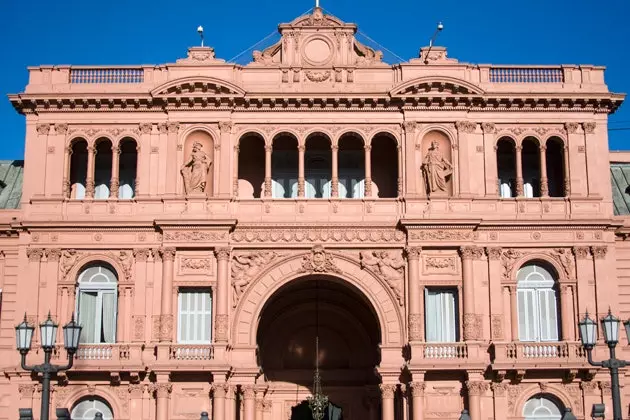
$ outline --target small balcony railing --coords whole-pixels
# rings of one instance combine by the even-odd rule
[[[92,68],[72,68],[70,71],[70,83],[75,84],[127,84],[144,83],[144,68],[119,67],[107,68],[94,67]]]
[[[494,357],[493,364],[498,365],[510,365],[515,366],[520,365],[527,366],[572,365],[587,365],[587,357],[586,352],[580,342],[513,342],[511,343],[494,343]]]
[[[128,345],[120,344],[81,344],[78,349],[76,355],[76,360],[130,360],[130,349]]]
[[[424,359],[468,359],[468,348],[466,343],[426,343],[424,346],[423,355]]]
[[[176,344],[169,347],[169,360],[190,361],[195,361],[212,360],[214,357],[214,349],[212,345],[208,344]]]

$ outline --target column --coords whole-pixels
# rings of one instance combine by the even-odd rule
[[[415,132],[417,127],[417,123],[412,121],[406,121],[403,123],[404,133],[404,140],[406,153],[405,158],[405,172],[407,175],[405,178],[406,189],[404,191],[406,195],[420,194],[416,186],[416,182],[419,171],[419,167],[416,166],[415,157],[416,150],[415,137]]]
[[[487,391],[489,387],[487,383],[482,381],[467,381],[466,384],[468,392],[469,402],[469,413],[471,417],[471,420],[482,420],[481,411],[481,396]]]
[[[225,420],[236,420],[235,393],[235,387],[232,385],[227,385],[226,390],[225,413]]]
[[[139,123],[140,136],[140,140],[137,146],[137,157],[136,178],[135,197],[149,195],[151,184],[158,181],[156,179],[152,179],[150,173],[152,169],[150,160],[151,140],[153,127],[153,123]],[[146,161],[146,165],[142,163]]]
[[[606,170],[605,176],[609,178],[608,171],[608,162],[606,162],[606,168],[599,164],[600,160],[599,156],[602,152],[597,145],[598,141],[595,136],[596,122],[584,122],[582,126],[584,134],[584,138],[586,161],[586,171],[588,191],[588,196],[599,196],[598,190],[604,186],[610,184],[608,178],[605,183],[599,184],[598,181],[599,174],[596,172]]]
[[[397,180],[397,195],[399,198],[403,196],[403,165],[402,146],[399,144],[397,144],[398,167]]]
[[[540,189],[542,197],[549,197],[548,180],[547,170],[546,151],[546,146],[541,144],[539,148],[540,158],[540,172],[541,176],[540,181]]]
[[[228,275],[228,264],[230,256],[230,248],[216,248],[215,253],[217,260],[217,310],[215,322],[215,342],[227,342],[228,330],[228,294],[230,286]]]
[[[129,389],[130,404],[129,405],[129,411],[128,411],[130,419],[143,419],[143,406],[142,401],[144,394],[144,384],[130,384],[128,389]]]
[[[511,326],[512,341],[519,341],[519,332],[518,313],[517,290],[517,285],[512,283],[509,287],[510,297]]]
[[[305,166],[304,162],[305,154],[305,145],[299,143],[298,148],[298,197],[305,197]]]
[[[412,404],[412,420],[424,420],[424,400],[425,382],[411,382]]]
[[[150,255],[150,249],[136,249],[133,251],[135,260],[135,286],[136,290],[132,313],[133,321],[133,327],[132,342],[144,342],[145,340],[146,299],[147,277],[147,261]]]
[[[119,170],[120,148],[118,144],[112,148],[112,162],[110,188],[110,199],[118,199],[119,183]]]
[[[71,189],[70,178],[70,171],[71,161],[73,150],[71,145],[64,148],[65,153],[64,162],[64,166],[63,171],[64,175],[62,189],[62,194],[63,198],[71,198],[72,193]]]
[[[420,274],[419,262],[421,250],[421,247],[409,247],[407,250],[407,256],[409,267],[409,337],[409,341],[418,341],[422,340],[422,297],[420,294],[420,282],[419,278]]]
[[[481,124],[483,132],[484,167],[485,181],[485,195],[489,197],[498,197],[498,183],[497,162],[495,138],[496,128],[495,123],[486,122]]]
[[[255,403],[255,420],[263,420],[263,399],[261,398],[256,398]]]
[[[486,252],[488,259],[489,288],[491,323],[490,321],[491,331],[491,340],[504,341],[504,324],[506,326],[504,308],[504,299],[501,281],[501,263],[500,259],[502,254],[502,249],[499,247],[487,247]]]
[[[567,145],[565,153],[567,155],[564,160],[568,161],[569,170],[565,170],[565,179],[568,177],[571,193],[576,196],[587,196],[587,187],[586,158],[584,142],[584,137],[578,130],[580,125],[575,122],[565,123],[565,129],[567,136]]]
[[[335,144],[331,145],[332,161],[331,187],[331,197],[335,198],[339,197],[338,188],[339,179],[338,174],[339,170],[338,165],[338,154],[339,146]]]
[[[364,147],[365,153],[365,178],[364,197],[372,197],[372,182],[371,159],[371,145],[367,143]]]
[[[464,340],[473,340],[480,339],[481,318],[475,313],[474,300],[474,286],[473,259],[480,257],[482,252],[480,248],[472,246],[463,246],[460,250],[462,261],[463,293],[464,294],[463,303],[463,314]]]
[[[238,167],[239,157],[240,148],[239,145],[235,145],[234,148],[234,169],[233,178],[232,193],[235,198],[238,197],[238,177],[239,171]]]
[[[611,289],[607,287],[608,275],[608,270],[606,258],[607,252],[608,251],[607,246],[592,246],[591,250],[593,258],[595,285],[595,294],[597,309],[597,319],[606,316],[606,312],[610,307],[614,313],[617,309],[617,298],[610,293]],[[603,336],[600,331],[600,336]],[[598,331],[602,329],[599,327]]]
[[[512,334],[512,324],[511,319],[512,315],[510,311],[510,313],[505,313],[508,311],[504,311],[503,318],[505,322],[505,341],[513,341],[515,340]],[[511,304],[510,287],[508,286],[502,286],[502,300],[504,308],[511,308]]]
[[[218,122],[220,134],[220,139],[214,141],[214,161],[213,176],[215,186],[213,191],[215,196],[226,198],[231,195],[230,165],[232,160],[231,151],[231,140],[233,125],[231,121]]]
[[[273,405],[272,401],[264,400],[263,403],[263,420],[272,420],[272,413]]]
[[[225,419],[225,408],[227,385],[225,384],[212,384],[213,398],[213,419]]]
[[[571,188],[569,160],[569,148],[565,145],[563,148],[563,158],[564,172],[563,170],[564,175],[563,184],[564,196],[568,198],[571,194]]]
[[[161,156],[160,159],[166,159],[166,194],[173,196],[177,194],[177,187],[178,183],[181,178],[178,169],[176,156],[178,155],[177,151],[177,147],[179,127],[179,123],[175,122],[168,122],[166,126],[167,128],[167,132],[166,153]]]
[[[522,197],[524,193],[523,181],[522,158],[522,146],[517,144],[515,148],[516,156],[516,174],[517,178],[516,183],[517,183],[516,188],[516,194],[518,197]]]
[[[95,162],[96,149],[93,144],[89,144],[87,148],[88,154],[87,170],[86,181],[86,189],[85,198],[93,198],[95,190],[94,178]]]
[[[41,306],[39,301],[40,297],[40,282],[41,260],[44,255],[43,249],[37,248],[27,248],[26,253],[28,260],[28,270],[29,274],[25,282],[23,293],[27,293],[28,298],[25,299],[27,306],[25,309],[28,317],[29,324],[36,325],[38,320],[44,320],[48,312],[48,308]],[[39,342],[40,335],[36,329],[33,335],[33,342]]]
[[[160,341],[163,342],[172,340],[173,327],[172,298],[173,271],[175,254],[175,248],[161,248],[160,251],[163,264],[163,273],[161,295],[160,329]]]
[[[273,146],[270,144],[265,145],[265,170],[264,187],[264,191],[263,193],[265,197],[272,197],[272,156]]]
[[[172,383],[155,383],[154,386],[157,401],[156,406],[156,420],[169,420],[168,404],[172,390]]]
[[[243,420],[255,420],[255,393],[253,385],[246,385],[242,387],[243,393],[243,399],[244,403],[243,412],[244,410]]]
[[[381,405],[382,409],[382,420],[394,420],[394,394],[396,389],[396,385],[392,384],[380,384],[381,395],[382,401]]]
[[[48,193],[46,182],[47,178],[52,175],[50,173],[50,163],[53,159],[49,158],[48,154],[50,153],[49,148],[52,147],[53,152],[55,147],[50,144],[54,142],[54,135],[49,135],[52,127],[50,123],[36,124],[37,139],[36,137],[37,151],[37,155],[28,155],[33,164],[38,165],[38,170],[42,172],[41,176],[34,177],[32,181],[36,180],[37,186],[34,185],[33,195],[43,196]],[[55,177],[58,174],[54,174]]]
[[[561,297],[560,295],[561,312],[562,339],[565,341],[574,341],[574,332],[573,327],[575,320],[573,313],[573,301],[572,297],[571,286],[567,285],[561,285],[560,287]]]
[[[65,139],[68,128],[67,124],[63,123],[54,125],[55,134],[48,137],[48,142],[47,153],[51,155],[51,159],[47,159],[46,166],[45,192],[46,196],[60,197],[64,197],[62,188],[66,184],[58,185],[59,174],[63,172],[64,180],[69,179],[67,167],[67,157],[65,143]],[[60,153],[64,153],[64,159],[62,160],[56,157]]]
[[[471,175],[469,169],[469,163],[472,155],[469,151],[470,136],[468,134],[475,133],[477,124],[470,121],[459,121],[455,123],[458,133],[458,149],[459,175],[459,190],[461,195],[465,196],[470,195],[470,179]]]

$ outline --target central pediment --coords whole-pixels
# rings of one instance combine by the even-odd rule
[[[356,38],[357,25],[346,23],[334,16],[323,13],[322,8],[316,7],[311,14],[302,16],[287,24],[280,24],[278,29],[282,37],[278,42],[261,51],[253,51],[253,66],[282,67],[299,67],[308,69],[329,70],[340,67],[385,66],[382,62],[383,53],[359,42]]]

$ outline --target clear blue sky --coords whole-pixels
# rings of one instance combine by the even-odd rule
[[[5,94],[21,92],[27,82],[26,66],[44,64],[156,64],[172,62],[186,54],[187,46],[199,44],[196,29],[199,24],[205,26],[206,43],[215,48],[218,57],[229,60],[275,30],[278,23],[290,21],[313,6],[315,0],[251,0],[215,1],[115,0],[102,1],[70,0],[53,1],[47,0],[0,0],[0,14],[3,18],[0,27],[0,95],[1,159],[23,158],[24,119],[13,110]],[[612,92],[630,92],[630,0],[528,0],[524,1],[442,0],[321,0],[325,9],[343,20],[358,23],[360,31],[405,59],[417,56],[419,47],[428,43],[437,21],[443,21],[445,26],[438,43],[449,48],[449,56],[470,63],[526,64],[594,64],[607,66],[606,81]],[[630,149],[630,130],[610,131],[610,149]],[[610,118],[611,128],[630,128],[630,102]],[[395,60],[389,53],[384,58],[390,63]],[[237,62],[252,58],[249,52]]]

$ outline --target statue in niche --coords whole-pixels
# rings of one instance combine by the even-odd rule
[[[195,142],[192,149],[189,160],[181,166],[181,172],[184,182],[185,193],[188,194],[201,193],[205,192],[207,175],[212,164],[210,157],[203,151],[203,146],[200,142]]]
[[[439,149],[439,145],[437,141],[432,141],[427,153],[423,161],[422,168],[426,184],[429,192],[446,192],[447,188],[446,182],[448,177],[452,174],[452,164],[447,160]]]

